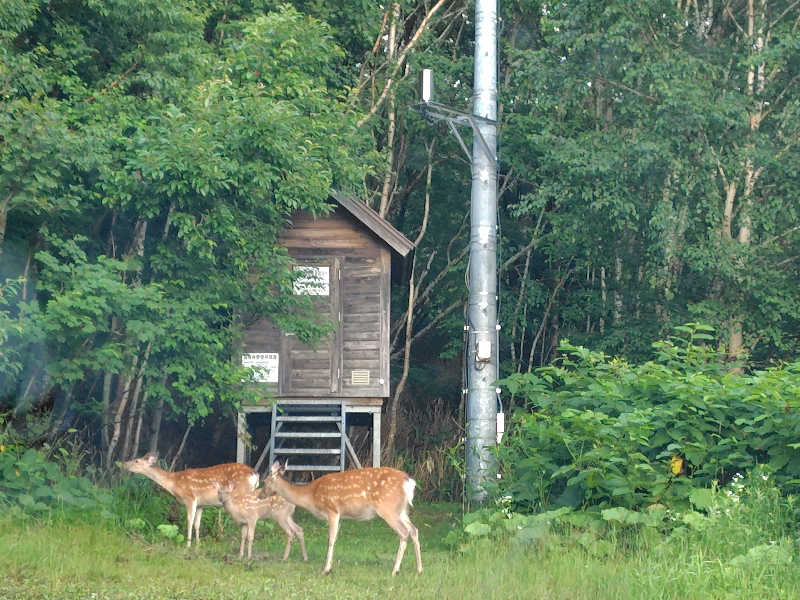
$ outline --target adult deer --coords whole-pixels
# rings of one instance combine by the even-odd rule
[[[341,519],[369,520],[378,515],[399,535],[400,541],[392,573],[397,575],[410,536],[414,546],[418,573],[422,572],[421,555],[417,529],[409,519],[408,510],[412,503],[416,482],[403,471],[387,467],[367,468],[327,474],[303,486],[294,485],[284,479],[285,468],[276,461],[272,464],[269,476],[265,478],[261,495],[276,493],[290,502],[307,510],[319,519],[326,520],[329,525],[329,543],[323,574],[327,574],[332,570],[333,554]]]
[[[123,468],[134,473],[142,474],[155,482],[183,503],[187,512],[187,547],[191,546],[193,526],[198,545],[200,541],[199,533],[203,506],[221,506],[216,485],[225,485],[242,483],[252,491],[258,484],[259,475],[250,467],[240,463],[227,463],[204,468],[194,468],[173,472],[166,471],[157,465],[157,456],[150,454],[122,463]]]
[[[243,558],[245,541],[247,538],[247,559],[251,559],[254,534],[256,523],[259,519],[269,518],[277,522],[287,535],[287,541],[282,560],[286,560],[290,553],[293,538],[297,536],[301,549],[303,559],[308,561],[304,540],[303,529],[292,519],[296,507],[280,496],[274,495],[263,498],[247,486],[240,486],[229,484],[225,486],[219,486],[218,493],[219,500],[235,522],[241,526],[241,540],[239,558]]]

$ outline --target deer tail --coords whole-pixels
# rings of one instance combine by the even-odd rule
[[[403,484],[403,488],[409,505],[413,505],[413,500],[416,484],[415,480],[409,477]]]

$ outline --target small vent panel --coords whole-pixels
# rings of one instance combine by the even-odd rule
[[[351,385],[356,386],[368,386],[370,383],[370,370],[352,370],[351,373]]]

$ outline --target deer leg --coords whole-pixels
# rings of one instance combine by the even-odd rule
[[[191,502],[186,504],[187,518],[187,548],[191,547],[192,533],[197,507],[197,502],[195,498]]]
[[[246,525],[247,529],[248,543],[248,560],[250,560],[252,555],[252,548],[256,523],[253,520]]]
[[[392,575],[396,575],[399,571],[400,565],[402,561],[407,544],[407,536],[405,537],[400,537],[400,541],[394,565],[392,572]]]
[[[329,543],[325,566],[323,572],[324,576],[331,572],[334,550],[334,548],[338,534],[340,521],[340,515],[337,513],[329,513],[328,517],[329,527]]]
[[[287,560],[290,553],[291,548],[291,544],[294,534],[293,530],[291,526],[291,517],[288,517],[284,519],[278,518],[276,520],[279,525],[285,533],[287,537],[287,541],[282,559],[283,561]]]
[[[407,544],[408,537],[411,535],[413,540],[416,535],[416,530],[404,512],[397,515],[379,511],[378,513],[389,526],[398,534],[400,541],[393,568],[392,575],[396,575],[399,570]],[[418,571],[421,571],[421,558],[418,562]],[[415,550],[418,546],[418,540],[415,544]]]
[[[200,534],[199,536],[202,513],[203,511],[202,506],[196,506],[196,511],[194,523],[195,541],[198,546],[200,545]],[[196,503],[196,499],[194,502]]]
[[[413,524],[410,520],[407,514],[403,513],[401,516],[405,523],[414,546],[417,568],[418,573],[422,573],[423,570],[421,558],[421,553],[417,528]]]
[[[284,552],[282,559],[283,561],[287,560],[291,550],[291,546],[293,535],[290,531],[286,531],[287,540]]]
[[[308,558],[304,541],[304,534],[303,529],[292,520],[291,523],[294,535],[296,536],[299,541],[304,562],[308,560]]]
[[[239,558],[242,559],[244,556],[244,552],[245,542],[247,534],[247,524],[242,524],[240,528],[240,535],[241,539],[240,544]]]

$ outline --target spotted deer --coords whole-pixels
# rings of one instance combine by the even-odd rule
[[[241,526],[241,541],[239,555],[241,559],[244,555],[244,545],[247,538],[247,559],[251,560],[253,539],[257,520],[268,518],[276,521],[286,534],[287,540],[282,560],[286,560],[290,553],[293,538],[297,537],[302,552],[303,560],[308,561],[304,540],[303,529],[292,519],[296,507],[278,495],[272,495],[262,498],[258,492],[252,490],[248,487],[229,484],[225,486],[219,486],[218,492],[219,500],[235,522]]]
[[[417,529],[409,519],[408,509],[412,504],[416,483],[403,471],[386,467],[374,467],[327,474],[303,486],[291,484],[283,476],[286,470],[277,461],[272,464],[270,472],[263,482],[262,495],[276,493],[290,502],[307,510],[317,518],[328,521],[329,527],[328,549],[323,574],[329,574],[332,568],[333,556],[341,519],[369,520],[378,515],[399,535],[400,541],[392,572],[395,576],[398,572],[410,536],[414,546],[418,573],[422,572],[421,555]]]
[[[122,463],[123,468],[134,473],[142,474],[155,482],[184,504],[187,512],[187,547],[191,547],[193,527],[196,543],[200,543],[199,533],[203,506],[221,506],[216,485],[241,484],[253,491],[258,484],[259,477],[251,467],[240,463],[227,463],[204,468],[194,468],[173,472],[166,471],[157,465],[157,457],[151,453]]]

